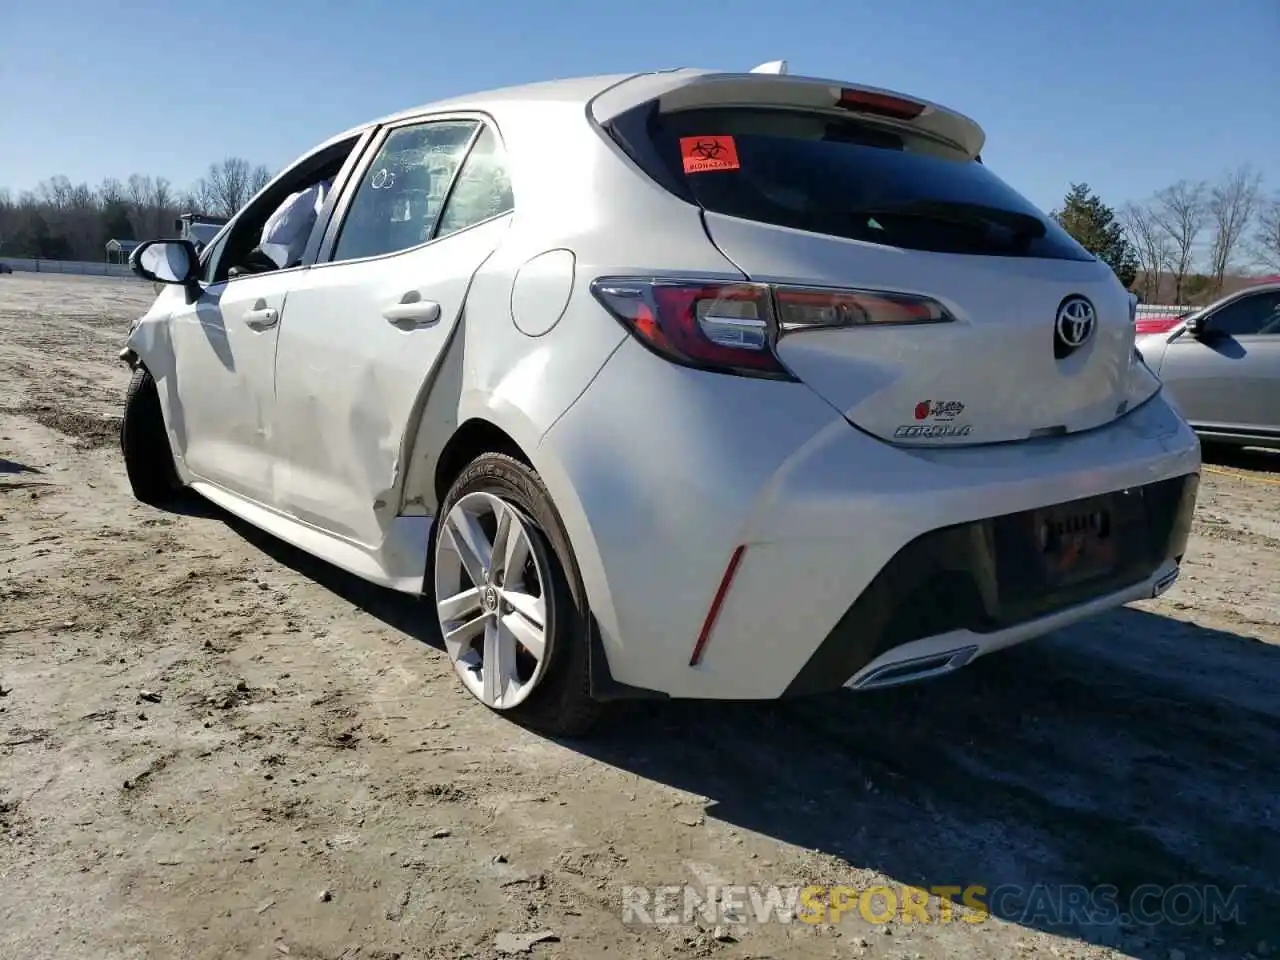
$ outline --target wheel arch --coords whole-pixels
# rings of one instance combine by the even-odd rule
[[[171,328],[173,322],[167,299],[179,295],[174,287],[163,290],[146,315],[140,318],[128,335],[119,358],[133,369],[144,368],[156,384],[162,415],[169,438],[176,468],[183,483],[189,483],[191,478],[186,468],[187,432],[176,374],[177,364]]]
[[[634,696],[610,678],[605,651],[619,634],[610,589],[592,528],[570,475],[550,445],[541,443],[542,435],[518,408],[491,395],[477,404],[480,398],[474,394],[460,405],[457,430],[446,441],[432,473],[430,491],[422,489],[425,478],[420,476],[413,494],[433,502],[432,510],[437,512],[455,478],[475,456],[488,451],[508,454],[532,468],[543,481],[574,555],[573,559],[600,636],[592,655],[593,688],[600,697]]]
[[[430,506],[433,513],[438,511],[453,481],[467,464],[483,452],[505,453],[526,464],[538,474],[551,498],[557,514],[564,527],[592,607],[604,599],[594,571],[602,568],[594,537],[571,480],[551,448],[541,443],[543,434],[525,412],[508,400],[478,391],[468,391],[458,405],[457,426],[442,447],[430,475],[422,471],[409,478],[413,486],[405,491],[407,501],[419,501]]]
[[[459,425],[442,449],[433,472],[432,490],[436,507],[443,503],[450,487],[466,465],[482,453],[491,452],[507,454],[533,468],[530,457],[510,434],[489,420],[481,417],[472,417]]]

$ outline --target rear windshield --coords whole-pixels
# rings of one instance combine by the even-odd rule
[[[661,115],[652,107],[618,120],[612,133],[646,171],[675,192],[708,211],[801,230],[905,248],[939,252],[1089,261],[1094,258],[1055,223],[983,165],[943,142],[893,126],[822,113],[766,108],[702,108]],[[709,162],[695,162],[694,149],[705,161],[708,153],[718,154]]]

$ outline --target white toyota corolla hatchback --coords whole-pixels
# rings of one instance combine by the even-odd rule
[[[1178,577],[1198,485],[1199,444],[1135,352],[1130,297],[1110,271],[982,163],[983,130],[964,115],[914,97],[830,80],[685,69],[534,84],[432,104],[344,132],[303,156],[260,192],[198,256],[182,241],[151,241],[133,255],[139,274],[169,284],[132,331],[122,355],[135,369],[121,430],[125,467],[136,497],[153,504],[183,485],[263,529],[358,576],[433,602],[447,652],[466,688],[488,706],[552,733],[584,732],[601,702],[624,697],[775,698],[839,688],[873,688],[949,672],[979,656],[1166,588]]]

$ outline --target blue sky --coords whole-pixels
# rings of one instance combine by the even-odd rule
[[[277,169],[321,139],[366,119],[456,93],[551,77],[680,66],[745,69],[768,59],[788,58],[792,72],[865,82],[931,98],[973,116],[989,133],[983,159],[1029,198],[1046,209],[1058,204],[1070,181],[1087,181],[1112,205],[1139,198],[1179,178],[1215,178],[1226,168],[1250,161],[1263,172],[1268,189],[1280,192],[1280,4],[1275,0],[1073,0],[888,0],[884,2],[623,0],[483,0],[471,4],[370,0],[327,8],[295,0],[224,0],[216,3],[84,0],[0,0],[0,187],[22,190],[55,173],[91,183],[136,172],[163,175],[185,188],[215,159],[234,154]]]

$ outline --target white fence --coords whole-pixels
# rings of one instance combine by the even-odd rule
[[[0,257],[0,262],[9,266],[15,271],[103,276],[112,276],[124,278],[137,279],[127,264],[87,261],[67,261],[5,257]]]
[[[1137,317],[1150,316],[1177,316],[1188,312],[1196,308],[1189,306],[1159,305],[1139,304],[1137,307]]]

